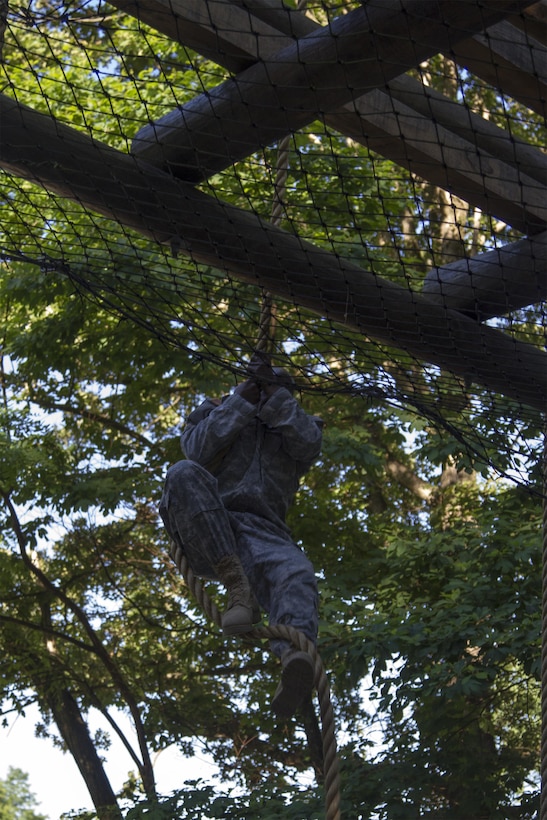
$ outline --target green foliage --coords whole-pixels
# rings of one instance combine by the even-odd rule
[[[164,473],[179,456],[180,420],[208,394],[227,393],[256,336],[257,292],[253,286],[236,284],[214,270],[185,263],[105,219],[22,183],[3,224],[6,249],[44,260],[43,270],[24,260],[0,266],[0,653],[0,699],[4,720],[32,698],[42,711],[41,732],[66,749],[53,709],[68,691],[84,719],[96,709],[104,715],[120,710],[140,722],[141,746],[133,745],[135,759],[173,744],[190,757],[197,737],[205,745],[221,773],[214,783],[192,782],[173,795],[155,797],[134,775],[118,798],[127,819],[276,818],[299,820],[323,816],[323,793],[309,784],[313,764],[299,723],[277,724],[268,709],[280,669],[267,650],[223,641],[194,603],[167,556],[167,539],[156,514]],[[280,302],[277,321],[296,367],[310,376],[303,407],[325,419],[324,454],[306,478],[290,516],[290,527],[318,569],[321,593],[319,648],[331,680],[335,713],[341,737],[343,815],[348,818],[531,818],[535,810],[539,748],[539,668],[540,534],[539,462],[523,459],[531,492],[492,477],[490,462],[510,470],[503,441],[513,437],[529,455],[538,444],[538,428],[520,423],[518,409],[500,396],[495,417],[489,403],[450,376],[427,371],[405,354],[365,340],[359,345],[344,330]],[[21,23],[6,39],[5,58],[19,99],[122,149],[137,128],[187,99],[221,80],[220,70],[120,15],[95,27],[81,18],[66,26],[48,2],[40,3],[46,35]],[[285,227],[390,279],[418,286],[427,268],[447,253],[437,192],[363,149],[356,166],[355,145],[315,123],[293,138]],[[274,154],[269,149],[208,182],[208,188],[229,202],[268,217],[273,183]],[[436,403],[455,433],[405,409],[392,396],[409,395]],[[337,392],[340,384],[388,385],[392,401]],[[470,84],[463,90],[499,118],[501,104],[492,90]],[[538,343],[529,311],[507,319],[532,343]],[[476,429],[482,448],[473,458],[458,431]],[[408,232],[409,204],[419,200],[420,231]],[[451,86],[437,60],[429,68],[434,87]],[[467,222],[460,230],[469,248],[482,228]],[[68,261],[81,282],[69,281],[52,259]],[[81,44],[101,56],[91,70]],[[148,271],[161,283],[155,305]],[[17,774],[10,783],[24,792],[25,781]],[[19,55],[33,53],[32,71]],[[85,285],[92,271],[97,292]]]
[[[32,287],[32,310],[24,337],[9,319],[3,328],[6,346],[1,488],[16,505],[33,562],[55,586],[47,589],[20,559],[12,518],[5,507],[0,568],[2,665],[1,680],[4,709],[15,707],[18,692],[33,690],[43,712],[43,733],[55,731],[47,697],[70,686],[82,711],[128,708],[128,695],[138,703],[149,748],[157,751],[174,742],[189,754],[194,736],[203,737],[220,769],[222,780],[240,788],[237,799],[216,783],[185,789],[181,795],[143,802],[137,787],[125,801],[133,816],[167,817],[175,805],[181,817],[218,816],[321,816],[321,797],[297,784],[311,763],[300,731],[275,725],[267,708],[279,674],[276,662],[265,654],[222,643],[190,600],[167,560],[165,538],[155,512],[166,464],[178,457],[176,439],[181,416],[213,385],[219,393],[229,385],[213,365],[199,369],[149,336],[131,345],[132,327],[82,300],[73,312],[73,295],[62,286],[52,295],[49,281],[20,270]],[[517,487],[487,481],[450,465],[458,442],[440,442],[435,432],[377,403],[322,396],[304,398],[306,408],[326,419],[324,455],[307,477],[289,522],[321,574],[320,650],[331,676],[338,724],[350,739],[341,752],[345,811],[350,816],[404,817],[421,812],[449,818],[472,817],[471,805],[496,816],[531,799],[521,790],[537,764],[538,700],[539,501]],[[114,679],[91,643],[87,623],[116,665],[119,677]],[[15,316],[26,309],[25,287],[10,293]]]
[[[228,792],[219,792],[199,781],[189,781],[185,790],[175,793],[167,799],[157,803],[140,802],[126,814],[126,820],[138,820],[145,817],[151,820],[171,820],[175,816],[180,820],[254,820],[274,820],[281,817],[291,820],[301,820],[304,816],[310,820],[319,820],[324,816],[323,795],[317,789],[301,790],[302,797],[297,794],[283,794],[281,790],[273,789],[267,785],[259,786],[249,795],[233,795]]]
[[[36,812],[37,802],[29,787],[28,780],[28,775],[18,768],[9,767],[6,779],[0,779],[0,820],[47,820],[45,815]]]

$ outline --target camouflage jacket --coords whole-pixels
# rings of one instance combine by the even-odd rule
[[[225,507],[230,511],[252,513],[284,526],[286,514],[298,487],[299,481],[320,454],[322,435],[322,423],[319,418],[306,414],[287,388],[279,388],[266,400],[254,405],[236,393],[225,397],[219,405],[208,399],[189,416],[181,437],[181,446],[186,457],[205,467],[217,478],[219,492]]]

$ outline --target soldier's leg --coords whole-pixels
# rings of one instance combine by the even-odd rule
[[[168,470],[160,506],[160,514],[170,536],[184,551],[191,567],[196,574],[204,577],[215,578],[214,566],[226,555],[235,552],[235,542],[229,518],[218,492],[216,479],[197,463],[189,460],[181,460]]]
[[[237,634],[253,629],[253,602],[248,580],[237,555],[237,548],[229,517],[218,493],[216,478],[195,462],[182,460],[169,469],[160,506],[160,513],[171,539],[183,550],[194,573],[199,576],[220,580],[229,592],[229,598],[227,608],[222,617],[222,626],[224,634]]]
[[[318,599],[317,584],[313,567],[308,558],[287,535],[252,516],[245,516],[244,521],[240,516],[234,529],[240,556],[258,600],[262,607],[268,612],[270,625],[289,625],[302,632],[314,643],[317,637],[318,619]],[[308,654],[294,649],[290,644],[280,638],[271,641],[272,650],[281,658],[283,667],[281,681],[272,703],[272,708],[281,717],[289,717],[311,691],[314,678],[314,664]]]

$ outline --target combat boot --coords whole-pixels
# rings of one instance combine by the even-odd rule
[[[221,617],[223,635],[234,635],[244,633],[252,630],[253,624],[260,620],[260,612],[255,598],[238,556],[233,553],[225,556],[214,566],[214,571],[228,592],[228,603],[225,611]]]
[[[290,718],[306,697],[310,695],[313,687],[315,674],[314,662],[308,653],[294,648],[286,651],[281,658],[282,666],[281,680],[271,704],[272,710],[281,718]]]

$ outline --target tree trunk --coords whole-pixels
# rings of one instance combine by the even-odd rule
[[[121,820],[122,816],[116,797],[94,744],[89,734],[89,730],[76,701],[68,689],[64,688],[59,691],[47,693],[46,701],[63,740],[74,759],[84,780],[100,820]]]

